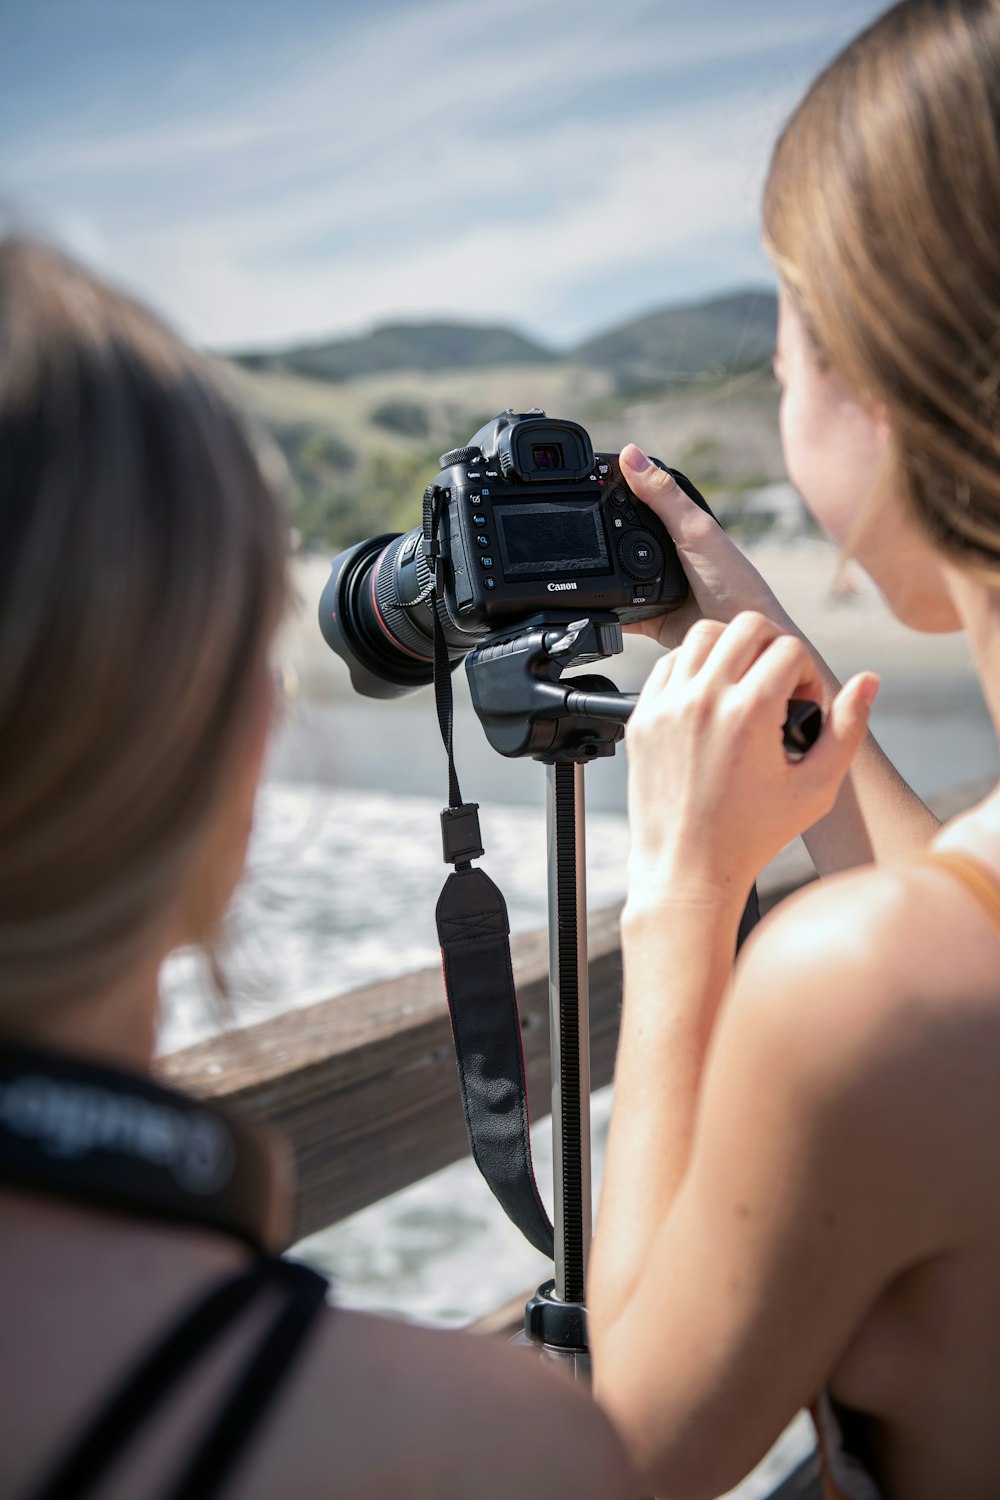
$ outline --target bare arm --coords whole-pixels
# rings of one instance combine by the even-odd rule
[[[648,621],[639,629],[668,648],[677,646],[692,623],[700,617],[727,622],[743,610],[762,612],[782,631],[799,636],[808,647],[817,664],[825,714],[840,688],[837,678],[785,612],[766,583],[721,528],[686,496],[671,477],[655,466],[636,471],[628,459],[640,451],[631,446],[622,453],[623,470],[633,491],[659,515],[675,542],[691,588],[691,601],[677,613]],[[802,834],[819,874],[824,875],[853,866],[890,859],[929,842],[940,824],[907,784],[868,733],[831,812]]]
[[[627,1437],[647,1483],[687,1496],[716,1493],[741,1476],[796,1409],[788,1390],[800,1401],[814,1391],[830,1351],[820,1338],[789,1387],[773,1381],[773,1399],[754,1395],[749,1421],[735,1419],[727,1404],[745,1394],[738,1318],[752,1318],[756,1348],[774,1355],[766,1328],[782,1329],[781,1310],[741,1294],[753,1279],[733,1227],[740,1203],[773,1198],[782,1177],[768,1148],[758,1157],[741,1144],[736,1175],[719,1179],[725,1152],[712,1150],[708,1175],[696,1171],[703,1129],[717,1126],[730,1147],[747,1131],[741,1113],[751,1108],[747,1080],[739,1073],[701,1102],[706,1061],[730,1014],[741,1013],[738,997],[725,1001],[740,910],[754,872],[794,834],[828,812],[864,733],[874,681],[858,677],[833,701],[819,740],[802,762],[789,762],[779,733],[789,697],[817,697],[822,690],[812,659],[800,640],[781,635],[762,614],[742,614],[727,627],[702,619],[650,675],[628,728],[631,831],[629,886],[622,931],[626,982],[615,1107],[601,1213],[588,1292],[598,1388]],[[759,1073],[779,1100],[782,1081],[773,1062]],[[832,1299],[841,1329],[858,1309]],[[780,1235],[758,1248],[782,1258],[787,1249]],[[782,1215],[782,1233],[789,1234],[794,1211],[810,1205],[799,1200]],[[755,1382],[765,1384],[755,1353],[747,1365]],[[713,1295],[720,1315],[703,1321]],[[802,1170],[789,1179],[806,1193]]]
[[[758,1462],[794,1414],[818,1395],[878,1293],[899,1271],[937,1253],[960,1218],[948,1186],[955,1173],[927,1174],[928,1160],[948,1160],[946,1112],[925,1109],[933,1092],[915,1016],[893,1014],[867,940],[891,922],[892,901],[879,886],[894,877],[859,872],[800,895],[755,935],[730,989],[723,973],[703,958],[702,945],[731,942],[735,907],[697,914],[681,903],[628,919],[625,934],[627,991],[614,1119],[589,1292],[597,1393],[615,1418],[649,1490],[699,1500],[727,1491]]]
[[[894,859],[927,845],[940,828],[940,822],[906,782],[869,732],[864,738],[832,811],[801,835],[819,875],[827,875],[856,866]],[[805,642],[816,659],[825,691],[822,707],[826,713],[841,684],[809,642]]]

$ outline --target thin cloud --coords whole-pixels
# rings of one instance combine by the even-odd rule
[[[587,288],[620,279],[619,304],[636,269],[662,257],[664,297],[677,295],[668,268],[701,261],[734,281],[761,274],[752,238],[761,179],[773,133],[808,75],[799,54],[820,60],[851,30],[851,19],[818,6],[762,7],[621,0],[612,13],[594,3],[448,0],[345,26],[343,16],[321,33],[299,39],[275,61],[226,80],[226,89],[157,119],[124,102],[105,128],[24,136],[3,188],[34,218],[95,264],[169,311],[190,335],[212,344],[266,342],[361,326],[383,316],[446,313],[527,320],[553,337],[570,337],[603,320]],[[187,54],[173,64],[197,71],[204,59]],[[856,5],[863,20],[875,7]]]

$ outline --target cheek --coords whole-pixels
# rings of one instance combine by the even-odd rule
[[[783,453],[789,479],[813,517],[826,533],[841,545],[846,544],[856,517],[859,494],[870,480],[870,474],[844,439],[834,415],[793,385],[783,393],[779,416]]]
[[[879,482],[888,456],[875,428],[862,409],[852,402],[825,397],[825,388],[792,383],[783,394],[780,415],[782,441],[788,477],[824,532],[849,552],[876,584],[894,615],[909,627],[932,633],[953,631],[961,627],[943,580],[939,558],[911,518],[905,514],[901,500],[884,481]]]

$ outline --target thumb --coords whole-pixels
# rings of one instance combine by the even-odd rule
[[[695,550],[711,535],[719,532],[718,524],[689,497],[671,475],[659,467],[635,444],[629,444],[620,453],[620,466],[623,477],[635,495],[652,509],[665,525],[672,539],[681,549],[688,548]]]
[[[805,758],[813,770],[823,778],[835,777],[838,783],[845,775],[867,732],[870,713],[880,686],[880,678],[875,672],[864,672],[851,678],[833,700],[824,730],[818,742]]]

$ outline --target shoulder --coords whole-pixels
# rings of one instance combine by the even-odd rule
[[[967,1209],[979,1212],[979,1179],[994,1168],[981,1160],[983,1140],[1000,1135],[996,1079],[1000,1074],[1000,940],[960,885],[931,866],[901,863],[848,872],[799,892],[762,923],[742,953],[717,1041],[731,1078],[767,1077],[825,1158],[864,1154],[873,1170],[919,1189],[931,1239],[945,1222],[957,1224]]]
[[[853,870],[811,885],[784,902],[761,924],[746,945],[737,970],[737,990],[762,1023],[770,1019],[807,1039],[811,1032],[831,1045],[831,1063],[855,1041],[865,1041],[869,1048],[896,1041],[901,1027],[926,1038],[952,1028],[997,985],[996,998],[1000,1002],[1000,942],[959,882],[928,864],[901,862]]]
[[[613,1500],[633,1494],[630,1471],[610,1422],[583,1391],[549,1370],[530,1354],[477,1335],[432,1330],[333,1308],[323,1320],[296,1374],[281,1416],[271,1432],[265,1464],[257,1467],[265,1486],[247,1488],[245,1500],[287,1493],[290,1479],[303,1499],[334,1500],[339,1495],[437,1500],[444,1494],[474,1494],[482,1500],[504,1500],[514,1492],[530,1500],[557,1493],[572,1493],[584,1500]]]

